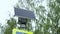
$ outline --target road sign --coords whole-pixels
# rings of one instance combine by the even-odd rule
[[[27,30],[22,30],[14,28],[12,34],[33,34],[33,32],[25,31]]]

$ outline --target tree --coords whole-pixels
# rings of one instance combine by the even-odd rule
[[[7,20],[7,24],[8,24],[7,28],[5,30],[4,34],[12,34],[12,29],[15,28],[16,28],[16,20],[14,18],[10,18],[12,19]]]
[[[49,0],[49,4],[50,12],[48,15],[48,16],[52,21],[52,34],[58,34],[58,32],[59,26],[58,28],[60,17],[60,0]]]

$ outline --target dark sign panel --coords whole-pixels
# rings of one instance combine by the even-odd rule
[[[14,8],[15,12],[15,16],[17,16],[23,18],[30,18],[35,19],[35,16],[33,11],[23,10],[25,9]]]

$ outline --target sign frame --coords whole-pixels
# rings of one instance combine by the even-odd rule
[[[28,34],[33,34],[33,32],[25,31],[27,30],[22,30],[14,28],[12,34],[16,34],[16,32],[20,32]]]

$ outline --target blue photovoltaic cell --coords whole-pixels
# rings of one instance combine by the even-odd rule
[[[26,18],[31,18],[35,19],[35,16],[33,11],[23,10],[25,9],[14,8],[15,12],[15,16]]]
[[[16,34],[24,34],[26,33],[20,32],[16,32]]]

